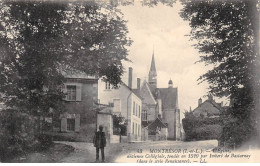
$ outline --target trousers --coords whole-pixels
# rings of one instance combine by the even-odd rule
[[[103,161],[105,160],[104,151],[104,147],[99,147],[101,148],[97,147],[96,148],[96,160],[99,160],[99,149],[101,149],[102,162]]]

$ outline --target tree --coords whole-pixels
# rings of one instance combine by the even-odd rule
[[[127,60],[127,47],[131,45],[131,40],[127,36],[127,28],[120,12],[110,6],[102,7],[94,2],[84,2],[66,3],[31,1],[20,2],[10,1],[3,1],[1,4],[1,14],[0,18],[1,24],[0,33],[1,49],[0,76],[1,80],[0,85],[0,93],[5,94],[5,104],[13,108],[19,108],[20,111],[25,112],[31,115],[44,116],[49,114],[49,108],[53,108],[56,110],[61,110],[63,93],[59,90],[64,80],[63,72],[78,72],[103,77],[116,86],[121,80],[121,76],[123,73],[122,60]]]
[[[8,154],[0,157],[1,161],[12,154],[17,154],[26,151],[34,146],[34,143],[41,142],[45,142],[43,137],[38,135],[39,128],[33,129],[27,126],[36,126],[36,121],[29,120],[37,116],[48,116],[51,114],[58,114],[62,111],[63,104],[62,99],[64,95],[61,90],[64,80],[64,73],[69,72],[76,72],[94,75],[98,77],[105,76],[105,79],[116,86],[121,80],[121,76],[123,73],[122,60],[127,60],[127,47],[131,45],[131,40],[127,36],[127,29],[121,13],[114,8],[107,6],[101,6],[93,2],[77,2],[69,3],[41,1],[0,1],[0,92],[4,97],[0,99],[4,102],[6,107],[12,109],[12,112],[8,109],[1,111],[0,118],[4,121],[0,121],[0,142],[6,143],[0,147],[1,154]],[[6,121],[7,117],[13,121]],[[16,126],[21,124],[21,128]]]
[[[253,133],[258,132],[256,128],[258,127],[257,123],[259,114],[259,83],[260,79],[258,74],[259,68],[259,11],[257,8],[259,1],[255,0],[235,0],[231,1],[221,0],[220,1],[206,0],[195,1],[189,0],[182,0],[183,8],[180,14],[183,19],[189,21],[192,29],[190,34],[191,38],[197,40],[196,48],[205,55],[201,57],[201,62],[205,62],[206,64],[213,64],[214,68],[200,77],[199,80],[204,81],[208,81],[210,84],[210,92],[220,97],[225,96],[230,96],[234,104],[230,110],[232,116],[239,119],[238,121],[250,123],[253,130],[249,129]]]
[[[123,135],[127,135],[127,130],[126,126],[127,127],[125,118],[120,114],[121,115],[113,115],[113,129],[114,127],[113,131],[115,135],[121,135],[119,136]]]

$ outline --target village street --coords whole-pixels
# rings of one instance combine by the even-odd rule
[[[215,140],[209,140],[205,141],[194,141],[190,142],[174,141],[156,141],[128,143],[114,144],[112,144],[108,145],[105,149],[105,154],[106,158],[105,162],[121,162],[119,163],[126,162],[136,162],[137,158],[127,158],[128,153],[129,154],[137,154],[138,156],[138,149],[141,149],[143,154],[144,153],[150,151],[150,149],[197,149],[210,150],[217,146],[217,141]],[[60,161],[58,162],[69,163],[86,163],[95,162],[95,147],[92,146],[94,145],[90,143],[76,142],[62,142],[58,141],[57,143],[60,143],[72,146],[76,149],[71,153]]]

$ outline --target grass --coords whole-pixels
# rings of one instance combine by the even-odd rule
[[[39,151],[39,150],[28,153],[21,156],[16,157],[5,162],[10,163],[54,163],[58,162],[63,158],[67,156],[72,152],[74,151],[74,148],[72,146],[56,143],[53,144],[53,145],[46,149]]]

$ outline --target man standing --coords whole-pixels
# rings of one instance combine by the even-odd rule
[[[103,131],[103,127],[101,124],[99,127],[99,131],[94,133],[96,134],[95,135],[93,141],[94,147],[96,147],[96,161],[99,161],[99,149],[101,149],[102,160],[104,163],[105,158],[104,153],[104,148],[106,145],[106,140],[105,133]]]

